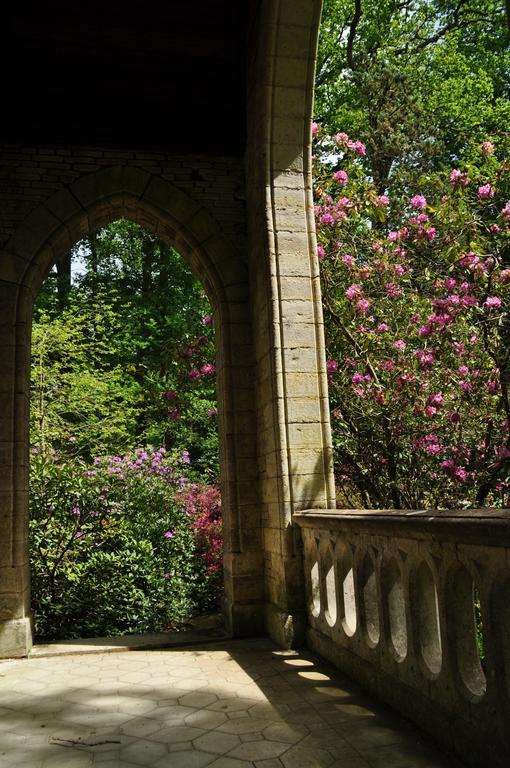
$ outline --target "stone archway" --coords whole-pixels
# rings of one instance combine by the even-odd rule
[[[300,540],[292,516],[302,509],[335,507],[325,353],[311,183],[311,118],[316,49],[322,0],[257,0],[251,7],[246,50],[247,86],[242,118],[248,126],[244,158],[222,156],[219,145],[211,156],[170,154],[162,150],[124,149],[121,136],[108,148],[97,146],[5,146],[6,168],[0,175],[8,190],[0,214],[0,341],[3,365],[0,380],[0,655],[24,655],[30,644],[29,587],[26,539],[28,470],[27,427],[30,308],[37,288],[49,266],[89,230],[122,215],[152,229],[186,257],[214,300],[219,321],[218,331],[222,485],[228,511],[226,569],[227,617],[232,634],[256,634],[264,629],[283,646],[303,642],[306,625],[304,575]]]
[[[252,634],[262,627],[263,570],[258,499],[254,381],[248,274],[244,261],[223,235],[206,208],[168,182],[136,167],[114,166],[83,177],[51,197],[25,220],[22,228],[10,239],[0,266],[0,289],[6,299],[1,306],[2,339],[4,370],[0,385],[3,416],[0,422],[0,444],[2,448],[1,498],[4,506],[1,519],[2,547],[0,554],[0,656],[26,655],[30,647],[30,579],[28,563],[28,425],[31,312],[35,298],[48,271],[83,235],[123,216],[149,229],[178,250],[202,282],[212,302],[216,319],[221,485],[224,508],[225,559],[225,614],[231,634]]]

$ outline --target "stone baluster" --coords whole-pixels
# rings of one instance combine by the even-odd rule
[[[510,735],[510,512],[505,510],[450,511],[439,513],[420,512],[318,511],[297,513],[294,520],[301,526],[308,602],[308,645],[349,674],[475,765],[506,766]]]

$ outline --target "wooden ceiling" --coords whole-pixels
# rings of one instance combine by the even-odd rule
[[[245,144],[245,111],[246,42],[249,17],[256,3],[248,0],[167,0],[166,5],[149,0],[134,5],[116,0],[89,0],[85,2],[20,0],[2,9],[3,23],[1,51],[3,79],[0,141],[37,144],[82,144],[155,149],[175,152],[241,155]]]

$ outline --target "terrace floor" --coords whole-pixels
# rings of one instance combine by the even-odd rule
[[[368,697],[351,681],[307,652],[281,651],[267,639],[236,641],[221,640],[187,647],[64,655],[0,663],[0,766],[23,768],[129,768],[142,765],[157,768],[321,768],[452,768],[457,765],[431,746],[424,736],[403,719]]]

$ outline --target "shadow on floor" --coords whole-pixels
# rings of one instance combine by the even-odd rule
[[[458,768],[459,764],[437,752],[420,732],[394,713],[375,702],[338,671],[307,652],[283,651],[266,639],[221,641],[206,645],[120,653],[58,656],[25,660],[9,665],[0,679],[0,765],[4,768],[69,768],[150,766],[154,768],[249,768]]]

